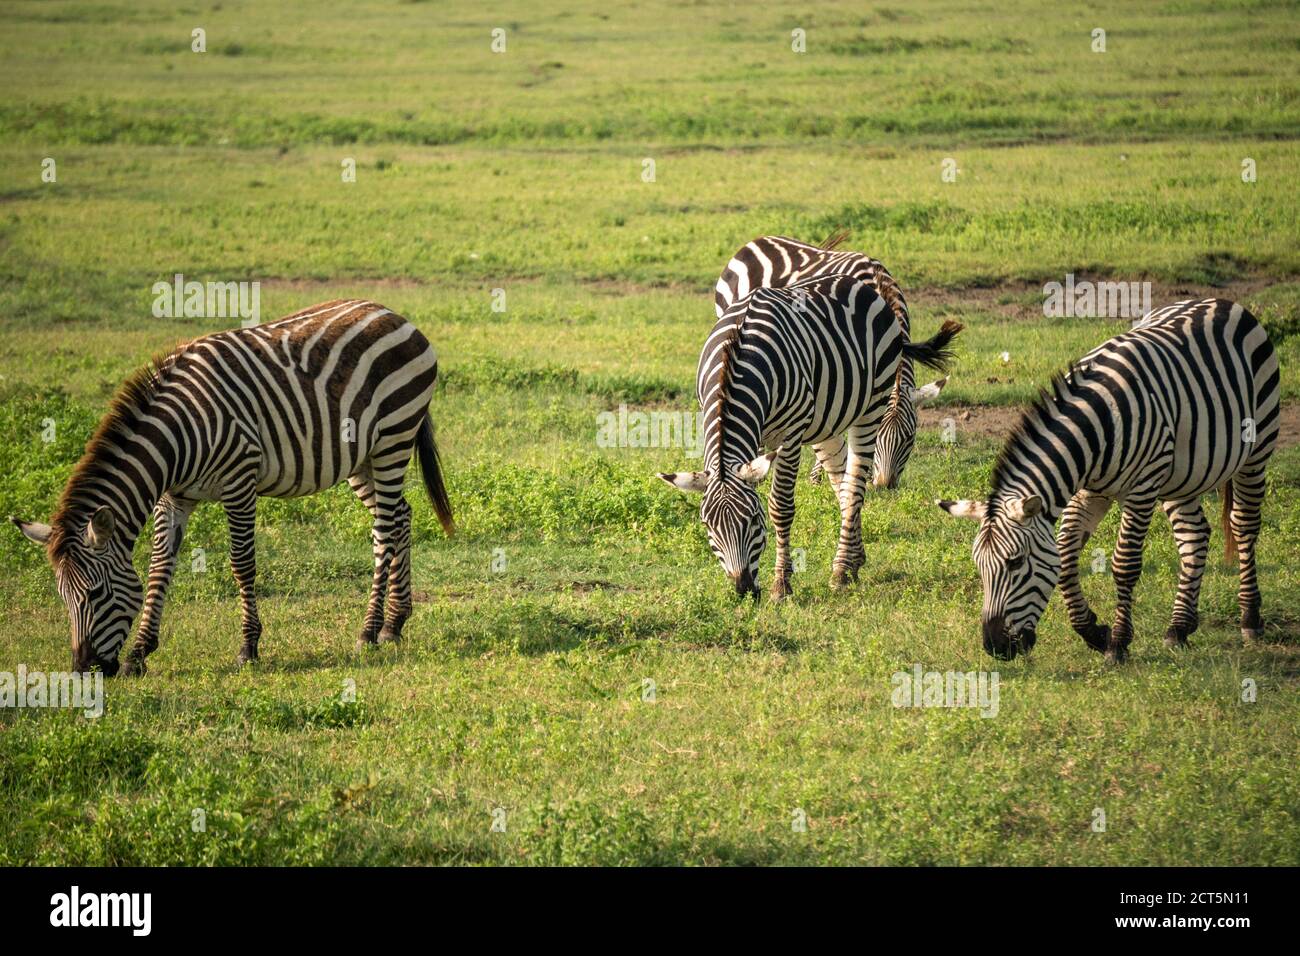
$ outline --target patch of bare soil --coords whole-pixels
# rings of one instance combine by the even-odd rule
[[[359,297],[377,298],[379,293],[388,290],[404,290],[441,287],[463,290],[475,287],[474,280],[413,277],[388,277],[347,276],[329,279],[276,277],[260,280],[260,287],[266,290],[288,291],[306,296],[333,290],[347,290]],[[699,295],[712,312],[712,284],[706,287],[675,281],[638,282],[610,277],[573,277],[567,280],[554,280],[544,277],[501,274],[479,284],[538,285],[568,282],[599,295],[620,296],[659,293]]]
[[[944,419],[953,418],[963,433],[997,441],[1004,440],[1018,422],[1023,412],[1022,406],[955,405],[938,408],[923,408],[918,410],[920,428],[939,429]],[[1278,448],[1285,448],[1300,443],[1300,402],[1282,405]]]
[[[1020,319],[1042,319],[1042,282],[1003,281],[985,287],[908,287],[903,290],[914,308],[918,305],[952,311],[975,307]],[[328,289],[348,289],[360,296],[373,296],[382,291],[444,286],[455,289],[474,284],[471,280],[433,276],[414,277],[347,276],[338,278],[306,278],[274,277],[261,280],[262,288],[274,290],[288,290],[305,295]],[[659,293],[698,295],[712,305],[712,282],[701,284],[676,280],[636,281],[609,276],[572,276],[567,279],[535,276],[498,275],[492,282],[519,285],[569,282],[598,294],[615,296]],[[1277,278],[1247,277],[1218,286],[1152,282],[1151,302],[1154,309],[1183,299],[1215,297],[1238,300],[1258,294],[1279,282]],[[1117,277],[1076,273],[1076,281],[1120,281]]]
[[[903,289],[910,306],[922,304],[929,309],[939,308],[944,311],[956,311],[973,307],[1002,314],[1013,319],[1039,320],[1043,318],[1043,282],[1001,282],[987,287],[952,288],[948,287],[921,287]],[[1181,283],[1172,284],[1142,279],[1133,281],[1151,281],[1151,308],[1158,308],[1186,299],[1221,298],[1240,302],[1261,292],[1278,283],[1279,279],[1267,277],[1245,277],[1216,286]],[[1074,281],[1119,281],[1124,277],[1090,275],[1076,272]]]
[[[997,440],[1005,439],[1019,420],[1024,409],[1020,406],[954,405],[936,408],[922,408],[918,410],[919,428],[939,430],[946,419],[953,419],[963,435],[974,435],[982,439]]]
[[[314,294],[323,290],[349,289],[362,298],[375,296],[375,290],[412,289],[438,285],[444,283],[409,277],[362,277],[346,276],[338,278],[298,278],[276,277],[259,280],[261,288],[265,290],[286,291]]]

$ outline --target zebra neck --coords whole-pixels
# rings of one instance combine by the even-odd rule
[[[729,421],[725,436],[721,436],[721,446],[716,438],[706,446],[705,462],[709,471],[719,475],[734,471],[739,467],[750,462],[759,455],[759,444],[746,428],[738,428]]]
[[[132,542],[137,538],[158,501],[174,482],[175,460],[174,448],[169,440],[161,440],[156,428],[144,429],[119,421],[108,432],[96,436],[65,487],[55,522],[67,528],[79,528],[100,508],[107,505],[117,522],[117,534]]]
[[[733,359],[732,374],[705,412],[705,467],[715,474],[724,474],[723,469],[747,463],[756,457],[773,405],[778,399],[774,397],[769,386],[758,376],[747,373],[738,361]]]
[[[706,425],[705,463],[708,470],[715,474],[720,475],[748,463],[758,456],[760,443],[766,416],[755,409],[738,410],[733,403],[728,403],[731,407],[725,408]]]
[[[1071,401],[1068,393],[1058,391],[1052,399],[1042,400],[1027,412],[1005,446],[994,471],[992,500],[993,504],[1013,498],[1035,495],[1040,497],[1051,520],[1057,520],[1074,494],[1080,489],[1096,460],[1093,444],[1096,427],[1077,403]]]
[[[890,405],[895,407],[905,401],[911,403],[911,392],[915,383],[914,366],[909,358],[901,357],[893,389],[891,394]]]
[[[891,398],[891,405],[896,405],[905,400],[911,401],[910,393],[915,384],[915,371],[912,361],[905,355],[900,355],[897,376]],[[910,342],[910,319],[905,305],[894,287],[893,297],[887,296],[887,303],[894,312],[902,333],[901,339],[905,344]]]
[[[757,445],[749,442],[730,442],[724,449],[720,459],[713,459],[714,463],[720,461],[720,467],[710,469],[716,474],[733,474],[741,467],[753,461],[760,454]]]

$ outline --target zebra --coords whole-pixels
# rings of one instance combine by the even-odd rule
[[[323,491],[344,480],[371,513],[374,573],[359,645],[398,641],[411,609],[410,566],[411,510],[403,495],[403,476],[413,452],[418,453],[424,484],[446,534],[454,527],[428,407],[437,373],[437,355],[423,334],[403,317],[372,301],[352,299],[325,302],[268,324],[222,332],[195,339],[134,373],[120,388],[69,479],[50,524],[11,519],[31,541],[44,546],[71,619],[73,668],[86,672],[96,665],[109,677],[118,672],[120,650],[143,603],[137,637],[126,659],[124,674],[144,674],[146,657],[157,647],[164,600],[189,516],[200,501],[221,501],[228,519],[233,573],[240,591],[242,615],[240,665],[257,659],[261,626],[255,598],[254,517],[257,496],[296,497]],[[152,511],[152,549],[146,589],[132,564],[133,544]]]
[[[950,320],[928,343],[908,343],[891,309],[871,285],[848,273],[803,280],[785,288],[760,288],[733,303],[716,323],[702,350],[697,373],[697,396],[704,414],[705,472],[658,473],[660,478],[684,491],[703,492],[701,518],[707,527],[711,549],[740,594],[759,599],[758,563],[767,540],[756,484],[772,469],[773,481],[767,509],[778,541],[772,597],[778,601],[790,596],[791,555],[788,538],[794,515],[794,489],[802,447],[848,431],[846,469],[838,490],[842,522],[831,585],[843,588],[864,562],[860,521],[867,465],[901,360],[907,359],[941,369],[951,358],[949,344],[962,326]],[[760,445],[776,450],[762,455]]]
[[[983,586],[983,646],[993,656],[1008,659],[1034,646],[1036,625],[1058,580],[1072,628],[1111,663],[1125,660],[1132,637],[1131,597],[1140,574],[1143,544],[1157,501],[1172,524],[1180,559],[1178,592],[1164,641],[1168,647],[1184,647],[1199,624],[1198,601],[1211,532],[1199,498],[1214,487],[1224,485],[1222,518],[1226,560],[1239,560],[1240,628],[1248,642],[1263,634],[1255,556],[1267,464],[1279,432],[1279,367],[1264,327],[1243,306],[1223,299],[1185,300],[1151,313],[1130,330],[1105,342],[1056,377],[1014,429],[995,466],[988,501],[938,501],[947,513],[981,521],[973,551]],[[1100,623],[1080,590],[1078,561],[1088,539],[1116,499],[1123,506],[1118,540],[1111,564],[1118,599],[1112,628]]]
[[[717,319],[736,301],[759,287],[782,288],[804,279],[839,273],[852,274],[874,288],[897,317],[905,341],[910,338],[910,318],[906,300],[893,277],[880,261],[857,252],[836,250],[848,238],[848,232],[838,231],[817,246],[782,236],[762,236],[746,244],[730,259],[715,287],[715,310]],[[905,356],[899,365],[890,401],[877,434],[873,465],[873,485],[878,488],[895,488],[913,450],[917,425],[916,408],[938,397],[948,378],[916,388],[912,364]],[[815,461],[809,478],[817,484],[825,473],[830,476],[832,486],[836,491],[846,463],[847,451],[843,437],[835,435],[814,446]]]

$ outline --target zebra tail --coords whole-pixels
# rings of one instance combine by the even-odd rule
[[[1232,482],[1229,478],[1222,489],[1222,511],[1221,522],[1224,535],[1224,562],[1230,565],[1236,564],[1237,554],[1237,545],[1231,522],[1231,514],[1234,502],[1234,498]]]
[[[445,486],[431,418],[427,410],[419,428],[416,444],[420,468],[425,487],[438,519],[445,533],[450,536],[454,533],[454,524],[452,512]]]
[[[937,334],[930,339],[922,342],[903,344],[903,355],[912,361],[941,372],[947,372],[954,356],[950,346],[953,339],[963,328],[962,324],[954,320],[946,320]]]

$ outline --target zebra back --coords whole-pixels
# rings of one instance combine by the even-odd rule
[[[715,324],[702,350],[697,371],[697,395],[705,415],[705,464],[714,474],[754,455],[766,436],[779,435],[805,444],[838,433],[869,410],[883,411],[906,343],[897,320],[875,288],[851,274],[838,273],[803,279],[783,288],[760,288],[731,304]]]
[[[731,304],[759,288],[784,288],[802,280],[836,274],[851,275],[871,286],[885,301],[898,320],[905,339],[910,338],[910,317],[905,299],[896,281],[880,261],[858,252],[837,250],[837,246],[847,238],[847,231],[834,233],[819,246],[780,236],[763,236],[752,240],[735,253],[724,269],[715,287],[715,311],[719,319]],[[900,365],[898,385],[895,389],[895,401],[902,393],[902,388],[914,386],[914,374],[911,363],[905,359]]]
[[[201,499],[219,496],[233,472],[256,460],[258,495],[284,496],[305,495],[328,488],[354,473],[378,449],[398,440],[412,444],[426,412],[437,370],[436,355],[425,337],[400,315],[367,300],[335,300],[306,309],[273,323],[215,333],[190,341],[136,373],[123,384],[64,489],[53,523],[52,553],[57,549],[62,527],[79,527],[97,507],[108,505],[118,517],[123,534],[136,535],[163,492],[178,491]]]
[[[911,328],[905,299],[895,280],[881,262],[859,252],[841,251],[834,248],[848,236],[842,231],[830,237],[820,246],[781,236],[763,236],[752,240],[735,253],[724,269],[715,287],[715,311],[718,317],[734,302],[761,287],[782,288],[804,279],[833,274],[850,274],[872,286],[885,300],[906,332]]]
[[[1229,479],[1244,467],[1261,466],[1275,447],[1279,426],[1279,376],[1276,356],[1263,326],[1243,306],[1227,300],[1211,299],[1200,301],[1186,300],[1151,313],[1134,327],[1093,349],[1052,381],[1013,431],[994,469],[991,507],[1004,497],[1040,494],[1056,516],[1080,487],[1117,499],[1153,481],[1160,500],[1180,500],[1199,495]]]

